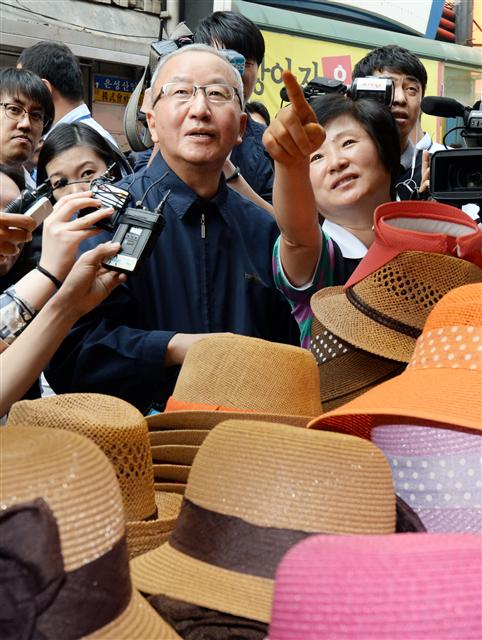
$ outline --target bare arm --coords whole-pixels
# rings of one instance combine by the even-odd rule
[[[324,140],[325,135],[293,74],[288,71],[283,71],[283,78],[291,102],[290,106],[280,111],[275,119],[264,133],[263,142],[275,164],[275,172],[273,196],[274,214],[281,233],[280,255],[284,272],[294,286],[302,286],[310,280],[318,263],[322,246],[322,236],[319,228],[317,208],[310,180],[309,171],[310,154],[320,147]]]
[[[106,243],[98,246],[80,257],[58,292],[49,301],[32,322],[10,347],[0,354],[0,415],[5,414],[13,402],[20,399],[38,377],[74,323],[108,296],[115,287],[126,279],[125,275],[104,269],[101,265],[103,259],[118,252],[119,244]]]

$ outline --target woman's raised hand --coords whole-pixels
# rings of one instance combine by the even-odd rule
[[[320,147],[325,138],[325,133],[323,128],[318,122],[315,114],[305,97],[302,90],[295,77],[290,71],[284,70],[282,77],[291,104],[285,108],[281,109],[263,135],[263,143],[270,156],[277,162],[289,165],[297,164],[301,162],[309,162],[309,156]]]

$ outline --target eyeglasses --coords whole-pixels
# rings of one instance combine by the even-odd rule
[[[49,121],[49,119],[42,110],[35,110],[29,111],[23,107],[15,103],[5,103],[3,101],[0,105],[4,107],[5,113],[8,118],[17,122],[22,121],[26,114],[27,114],[31,122],[36,125],[42,124],[44,127]]]
[[[186,83],[174,82],[172,83],[167,83],[161,86],[159,94],[153,102],[152,107],[156,105],[159,100],[162,96],[181,102],[187,102],[195,96],[198,90],[202,91],[209,103],[220,104],[231,102],[237,97],[241,105],[241,99],[238,90],[234,87],[224,84],[210,84],[202,86]]]

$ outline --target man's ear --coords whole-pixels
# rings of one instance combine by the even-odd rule
[[[241,144],[246,127],[247,123],[247,119],[248,117],[246,113],[242,112],[240,116],[240,128],[236,144],[237,145]]]
[[[46,86],[51,94],[53,94],[54,90],[54,88],[52,84],[47,79],[43,78],[42,77],[42,81]]]
[[[155,126],[155,115],[153,111],[150,108],[146,110],[146,116],[148,127],[150,132],[151,138],[154,143],[159,143],[159,139]]]

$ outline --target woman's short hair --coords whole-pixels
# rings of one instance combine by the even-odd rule
[[[129,174],[133,172],[127,160],[121,152],[92,127],[82,123],[74,123],[70,124],[58,124],[46,139],[39,154],[37,169],[37,185],[48,179],[46,168],[51,161],[60,154],[76,146],[87,147],[91,149],[103,159],[107,166],[115,163],[112,173],[116,179],[122,179],[122,169]]]
[[[401,169],[400,162],[400,139],[397,125],[388,107],[372,99],[364,99],[353,101],[352,99],[339,94],[326,94],[315,98],[310,103],[320,124],[323,126],[330,121],[341,116],[351,117],[360,124],[370,137],[375,145],[381,162],[391,175],[390,191],[392,199],[395,199],[395,187]]]

